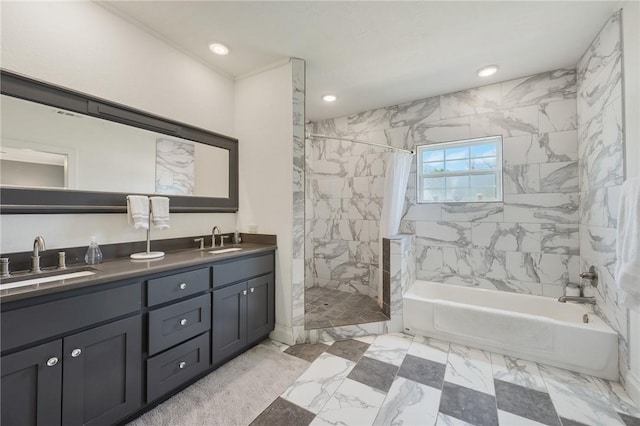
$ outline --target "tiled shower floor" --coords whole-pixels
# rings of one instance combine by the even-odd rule
[[[556,426],[640,426],[640,409],[634,405],[620,384],[594,377],[443,341],[400,334],[389,334],[324,343],[306,344],[280,348],[286,353],[310,361],[310,367],[261,414],[253,421],[252,426],[294,425],[344,425],[529,426],[551,425]]]
[[[305,289],[305,329],[315,329],[382,321],[390,319],[384,315],[374,299],[362,294],[344,292],[333,289],[319,287]]]

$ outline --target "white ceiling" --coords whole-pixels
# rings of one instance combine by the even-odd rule
[[[501,81],[564,67],[573,67],[609,17],[622,4],[615,1],[530,1],[526,2],[502,1],[362,2],[273,1],[255,2],[229,1],[112,1],[101,4],[215,69],[233,78],[242,78],[291,57],[304,58],[307,65],[307,89],[306,108],[307,120],[321,120]],[[224,58],[209,53],[208,46],[211,41],[221,41],[230,47],[231,53]],[[486,64],[499,64],[500,70],[495,76],[481,80],[475,71]],[[319,98],[326,93],[335,93],[339,99],[334,104],[326,104]]]

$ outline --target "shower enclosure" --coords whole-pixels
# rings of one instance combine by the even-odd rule
[[[306,152],[305,182],[306,186],[305,217],[306,244],[305,251],[305,329],[317,329],[389,320],[382,310],[381,265],[381,245],[379,239],[381,224],[381,218],[385,216],[385,170],[389,160],[389,146],[358,141],[323,128],[321,123],[315,125],[317,130],[327,130],[328,136],[308,134]],[[394,223],[396,233],[404,200],[405,181],[395,186],[402,188],[399,208],[393,209],[386,208],[386,215],[397,219]],[[404,162],[407,176],[410,161]]]

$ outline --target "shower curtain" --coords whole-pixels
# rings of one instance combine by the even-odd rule
[[[383,206],[382,207],[379,230],[379,262],[378,303],[381,308],[383,305],[383,295],[382,276],[383,260],[382,239],[394,235],[398,233],[404,205],[406,191],[413,154],[398,151],[387,153],[385,173]]]

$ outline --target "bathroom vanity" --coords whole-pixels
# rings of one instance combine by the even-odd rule
[[[135,262],[128,259],[115,260],[96,266],[94,275],[22,288],[1,291],[1,314],[2,424],[65,425],[85,424],[96,425],[117,424],[135,416],[177,392],[267,337],[274,326],[275,245],[257,244],[241,244],[242,250],[212,255],[210,249],[173,252],[156,261]]]

